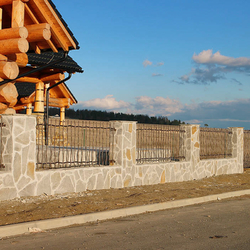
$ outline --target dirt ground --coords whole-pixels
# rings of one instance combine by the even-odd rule
[[[49,196],[45,194],[37,197],[18,198],[13,200],[5,201],[0,201],[0,225],[6,225],[16,223],[69,216],[109,210],[162,202],[187,198],[199,197],[208,195],[240,190],[250,189],[250,169],[246,169],[243,174],[228,175],[224,175],[185,182],[170,183],[146,186],[130,187],[131,188],[88,191],[77,193],[69,193],[62,195],[55,195]]]

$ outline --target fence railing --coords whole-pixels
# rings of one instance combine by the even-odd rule
[[[45,145],[45,141],[44,124],[43,119],[38,118],[37,125],[37,168],[39,169],[71,167],[88,166],[109,165],[109,161],[111,136],[109,122],[89,121],[66,119],[61,126],[60,124],[60,120],[56,118],[50,118],[48,128],[48,145]]]
[[[227,158],[232,157],[232,145],[231,141],[232,133],[231,129],[208,128],[207,128],[201,127],[200,130],[200,159],[208,159]]]
[[[243,162],[244,164],[244,168],[250,168],[250,130],[244,130],[244,158]]]
[[[163,125],[141,124],[137,124],[136,136],[137,146],[136,144],[137,152],[136,159],[138,164],[141,164],[149,162],[159,162],[178,161],[186,159],[184,153],[181,149],[181,143],[182,145],[181,137],[185,132],[185,130],[182,130],[180,126]]]

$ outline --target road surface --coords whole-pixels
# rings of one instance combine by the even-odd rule
[[[250,198],[240,198],[239,199],[219,201],[215,202],[168,210],[116,219],[104,222],[88,224],[49,231],[45,232],[14,237],[0,240],[0,250],[11,249],[54,249],[110,249],[123,249],[121,250],[129,249],[133,250],[146,249],[242,249],[250,249]]]

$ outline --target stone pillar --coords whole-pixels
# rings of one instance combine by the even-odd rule
[[[239,173],[243,173],[244,169],[243,165],[244,151],[244,132],[243,128],[239,128],[235,127],[230,129],[232,129],[232,156],[233,158],[237,158],[237,166]]]
[[[191,125],[179,125],[181,126],[181,130],[183,130],[186,132],[180,134],[180,155],[185,157],[184,161],[191,161],[191,132],[192,128]]]
[[[200,161],[200,141],[199,137],[200,129],[200,125],[191,125],[191,161],[192,169],[194,172],[196,167]]]
[[[34,179],[34,175],[36,163],[36,117],[24,115],[2,115],[2,121],[3,125],[2,132],[2,150],[2,157],[3,163],[5,167],[5,171],[12,172],[13,174],[14,180],[17,184],[21,177],[21,176],[25,176]]]
[[[113,138],[111,138],[111,155],[114,165],[119,165],[123,167],[124,168],[131,167],[136,164],[136,122],[124,121],[111,121],[110,123],[113,131]]]

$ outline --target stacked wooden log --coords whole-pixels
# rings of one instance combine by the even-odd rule
[[[24,26],[24,22],[25,4],[30,0],[0,0],[0,9],[7,5],[12,5],[11,18],[11,27],[2,29],[0,26],[0,114],[5,113],[11,113],[15,112],[13,108],[17,102],[18,93],[15,84],[15,80],[18,76],[21,68],[25,68],[28,63],[28,58],[27,53],[30,47],[36,47],[37,43],[48,42],[51,38],[51,34],[50,25],[47,23],[39,23]],[[30,77],[27,80],[35,84],[44,81],[38,78]],[[8,83],[1,85],[2,80],[13,80]],[[55,76],[46,75],[44,80],[51,77],[55,81]],[[40,93],[39,97],[43,103],[44,93]],[[19,80],[25,81],[26,79],[24,78]],[[39,86],[44,84],[40,83]]]

